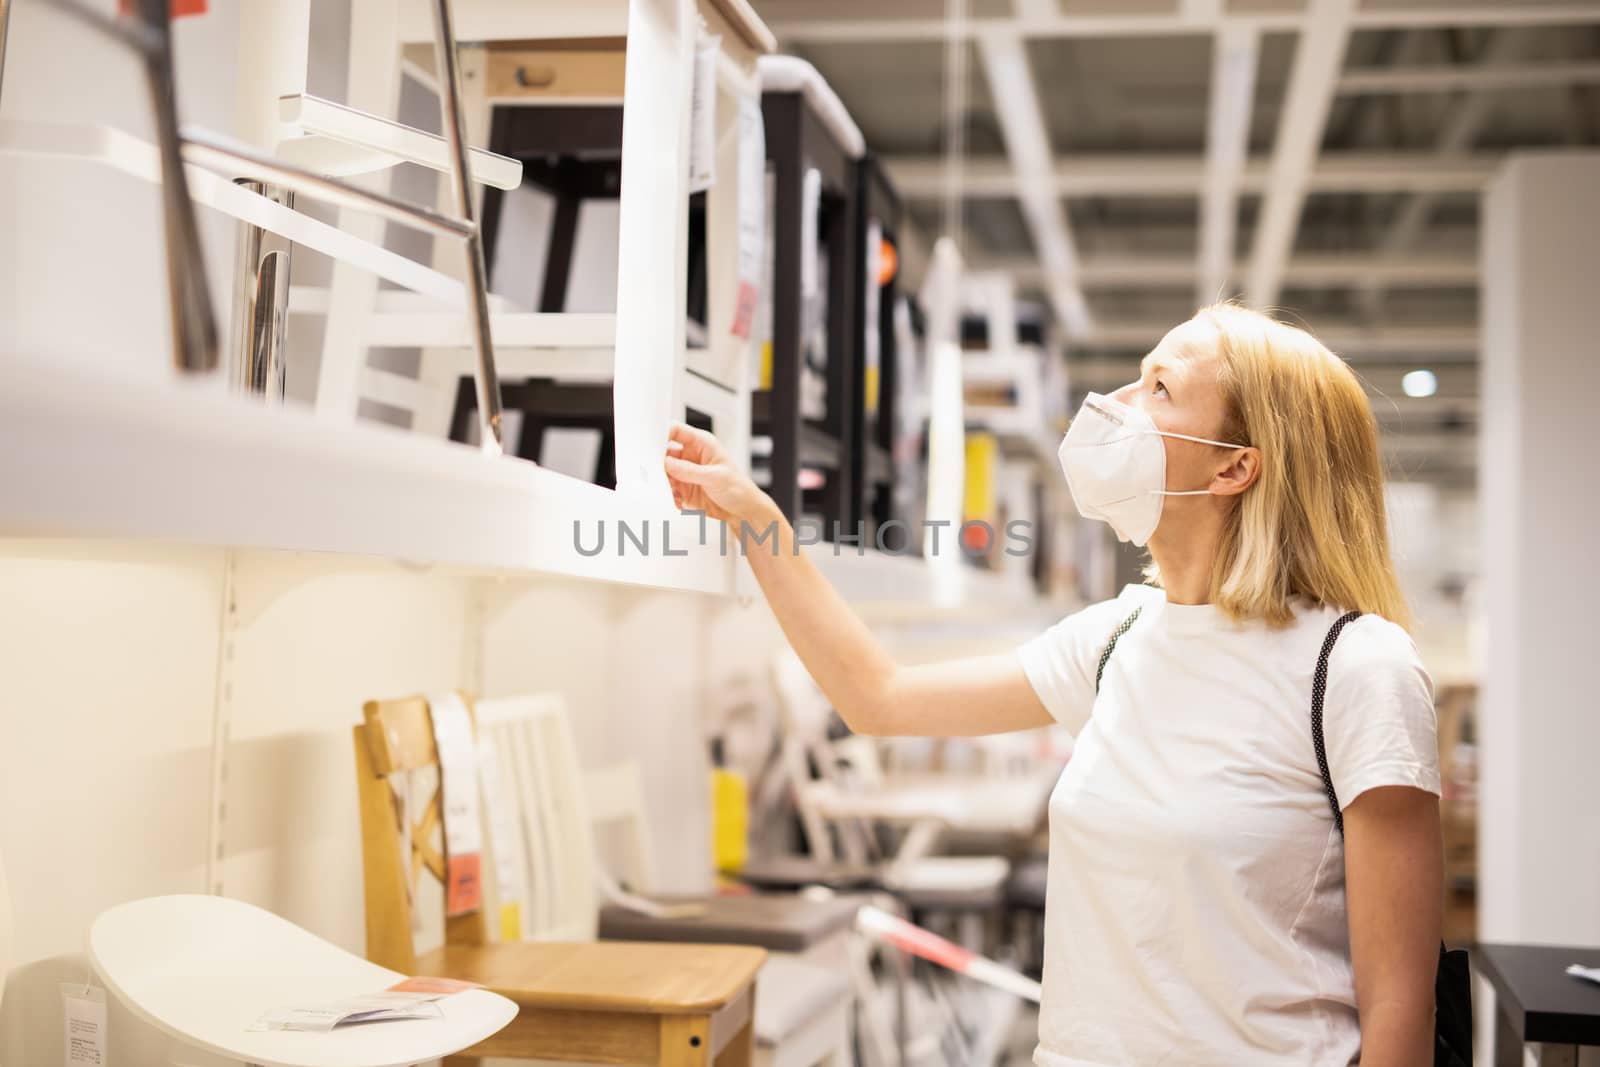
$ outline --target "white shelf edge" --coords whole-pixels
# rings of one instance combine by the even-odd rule
[[[697,546],[699,521],[521,461],[375,424],[333,424],[299,408],[271,408],[224,394],[217,379],[158,381],[109,375],[84,364],[13,356],[4,363],[8,387],[0,393],[0,536],[64,537],[207,545],[389,559],[495,575],[550,574],[622,584],[726,595],[734,593],[737,558],[720,554],[712,525],[706,546]],[[648,528],[649,554],[628,545],[618,553],[618,523],[638,534]],[[585,557],[574,544],[574,519],[588,548],[604,526],[605,551]],[[664,535],[674,555],[662,554]]]

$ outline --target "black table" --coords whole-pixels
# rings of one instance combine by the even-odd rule
[[[1600,1046],[1600,985],[1565,974],[1566,967],[1574,963],[1589,967],[1600,967],[1600,949],[1588,949],[1525,945],[1483,944],[1472,950],[1472,963],[1496,989],[1496,1011],[1493,1064],[1497,1067],[1522,1067],[1525,1043],[1542,1044],[1541,1067],[1577,1067],[1579,1046]]]

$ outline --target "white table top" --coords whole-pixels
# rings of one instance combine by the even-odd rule
[[[269,1010],[296,1004],[315,1004],[379,991],[406,977],[353,955],[260,908],[226,898],[194,895],[150,898],[113,907],[98,918],[90,931],[90,955],[95,969],[112,993],[141,1019],[190,1046],[264,1067],[408,1067],[458,1052],[499,1031],[517,1014],[514,1002],[485,990],[470,990],[440,1000],[443,1019],[386,1022],[338,1029],[328,1033],[252,1032],[247,1028]]]

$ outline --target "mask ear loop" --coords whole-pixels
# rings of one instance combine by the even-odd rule
[[[1246,448],[1251,446],[1237,444],[1233,444],[1172,432],[1156,430],[1143,432],[1153,433],[1157,435],[1177,438],[1203,444],[1232,449]],[[1181,496],[1196,495],[1212,495],[1209,489],[1182,491],[1148,490],[1148,492],[1159,495],[1177,495]]]
[[[1141,432],[1152,433],[1157,435],[1176,438],[1198,443],[1233,449],[1246,448],[1251,446],[1202,438],[1175,432],[1156,430]]]

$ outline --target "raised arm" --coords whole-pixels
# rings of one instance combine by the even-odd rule
[[[1052,721],[1013,654],[971,657],[942,664],[907,666],[898,664],[802,550],[797,550],[794,530],[772,499],[731,462],[719,443],[710,433],[679,424],[673,426],[665,465],[678,507],[702,511],[730,526],[730,541],[745,540],[745,555],[781,627],[802,662],[852,730],[863,734],[897,736],[969,736],[1007,732],[1049,725]]]

